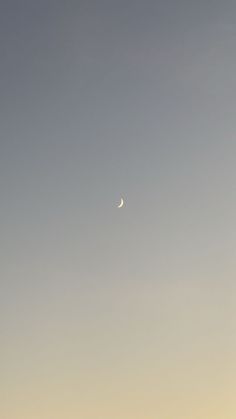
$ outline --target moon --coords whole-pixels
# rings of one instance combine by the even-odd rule
[[[121,201],[119,205],[118,204],[118,208],[122,208],[124,204],[124,201],[122,197],[121,200]]]

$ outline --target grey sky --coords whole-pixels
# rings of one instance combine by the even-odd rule
[[[116,289],[134,284],[133,293],[155,294],[157,286],[172,282],[170,318],[175,317],[174,291],[178,294],[180,306],[186,307],[185,315],[195,319],[200,309],[192,293],[193,307],[184,299],[185,285],[177,285],[181,279],[197,284],[200,277],[199,299],[206,293],[205,307],[211,307],[216,316],[213,320],[224,323],[224,340],[233,344],[232,334],[235,311],[233,302],[235,269],[236,158],[235,119],[236,85],[236,1],[129,1],[9,1],[0,1],[0,194],[1,256],[0,273],[2,290],[0,298],[3,309],[2,323],[6,339],[6,354],[20,331],[29,337],[40,324],[47,325],[47,314],[56,328],[62,322],[60,300],[70,323],[74,322],[77,315],[102,316],[100,327],[106,327],[106,317],[96,298],[86,306],[82,297],[92,282],[94,294],[105,287],[104,298],[116,305]],[[125,199],[125,206],[120,212],[115,208],[122,195]],[[185,329],[178,342],[182,344],[189,334]],[[138,302],[133,311],[139,319],[140,307]],[[218,304],[229,309],[217,314]],[[57,339],[64,341],[66,326]],[[27,310],[34,313],[29,325]],[[216,333],[216,343],[222,337]],[[199,328],[196,337],[202,336]],[[53,317],[54,310],[59,317]],[[81,305],[77,305],[76,295]]]

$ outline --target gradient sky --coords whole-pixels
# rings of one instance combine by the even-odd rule
[[[0,198],[1,254],[0,268],[1,390],[0,419],[236,419],[236,220],[236,5],[235,1],[177,0],[64,1],[58,0],[1,0],[0,5]],[[126,204],[121,211],[116,208],[122,195]]]

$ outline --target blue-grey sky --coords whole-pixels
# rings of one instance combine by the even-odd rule
[[[213,417],[217,419],[235,419],[236,407],[231,394],[235,394],[236,376],[231,372],[236,360],[235,320],[236,192],[235,184],[236,172],[235,106],[236,102],[236,3],[232,1],[169,1],[65,1],[4,1],[0,2],[0,135],[1,317],[4,369],[2,384],[6,394],[0,411],[4,419],[100,418],[175,419]],[[126,201],[123,209],[116,209],[122,195]]]

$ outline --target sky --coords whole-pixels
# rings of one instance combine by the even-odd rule
[[[235,282],[236,238],[236,129],[235,114],[236,92],[236,1],[152,0],[101,1],[0,0],[0,246],[0,331],[1,335],[0,416],[4,419],[236,419],[236,286]],[[122,209],[116,208],[122,196],[125,203]]]

